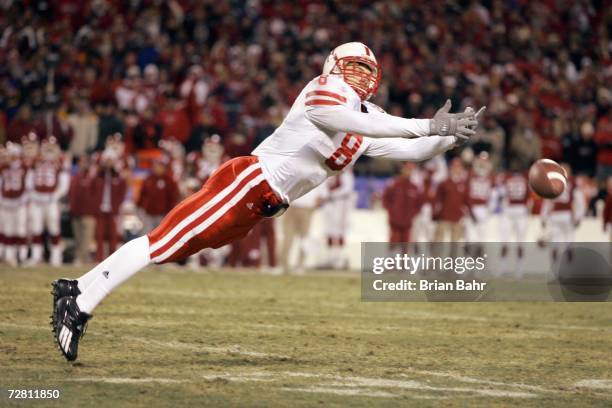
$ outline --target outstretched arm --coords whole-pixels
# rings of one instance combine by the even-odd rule
[[[360,112],[352,110],[343,105],[337,105],[335,106],[324,106],[308,107],[306,110],[306,117],[314,124],[318,127],[326,131],[351,133],[376,138],[391,138],[404,137],[408,138],[428,136],[430,132],[430,119],[407,119],[382,113],[374,115]]]
[[[366,155],[372,157],[376,157],[402,161],[424,161],[448,150],[454,147],[458,140],[455,136],[446,137],[440,136],[433,136],[426,138],[413,139],[395,138],[371,139],[364,153]]]

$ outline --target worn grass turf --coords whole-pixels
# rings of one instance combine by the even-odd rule
[[[52,404],[64,406],[310,406],[316,405],[385,406],[610,406],[612,402],[612,312],[610,304],[518,303],[361,303],[359,276],[329,276],[279,277],[237,272],[201,273],[182,272],[176,269],[147,269],[119,289],[100,305],[81,344],[78,363],[67,364],[55,346],[48,324],[51,302],[49,282],[60,276],[77,277],[82,271],[74,269],[1,269],[0,274],[0,407],[16,402],[7,400],[7,389],[62,389],[60,401],[24,401],[19,406]]]

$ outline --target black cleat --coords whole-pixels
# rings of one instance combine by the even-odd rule
[[[88,313],[81,312],[74,297],[64,297],[59,299],[56,305],[55,319],[57,326],[54,331],[54,336],[60,350],[68,361],[74,361],[77,357],[79,342],[85,330],[88,320],[92,317]]]
[[[56,305],[59,299],[63,298],[68,296],[76,298],[81,293],[78,287],[78,280],[72,280],[61,278],[52,282],[52,289],[51,293],[53,296],[53,308],[51,316],[51,321],[52,331],[55,332],[57,324],[55,317],[56,315]]]

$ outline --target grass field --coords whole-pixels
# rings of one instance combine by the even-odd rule
[[[385,406],[603,406],[612,406],[612,304],[524,303],[361,303],[359,276],[324,275],[284,277],[239,272],[195,273],[172,269],[147,269],[118,290],[100,305],[81,344],[78,363],[68,365],[55,347],[48,324],[51,302],[49,282],[59,276],[77,277],[83,271],[40,269],[11,270],[0,267],[0,369],[1,407],[16,402],[7,400],[6,389],[60,388],[63,393],[59,401],[20,401],[18,405],[105,406],[312,406],[316,405]]]

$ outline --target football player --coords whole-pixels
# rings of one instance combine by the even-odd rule
[[[513,168],[512,171],[501,174],[498,180],[498,188],[501,199],[501,203],[502,213],[500,219],[500,242],[504,243],[501,249],[501,266],[507,270],[504,272],[510,272],[509,247],[506,243],[516,241],[517,257],[515,273],[519,278],[524,273],[524,250],[521,243],[525,241],[528,223],[529,208],[530,204],[529,195],[528,177],[526,171],[518,171],[518,168]]]
[[[0,169],[0,178],[2,198],[3,214],[4,215],[3,222],[4,234],[6,242],[5,247],[5,261],[12,266],[17,266],[19,261],[23,262],[26,260],[28,248],[26,244],[27,226],[27,202],[29,191],[31,188],[31,174],[23,159],[22,145],[10,142],[6,146],[7,163]]]
[[[487,152],[481,152],[473,161],[472,168],[469,174],[467,184],[467,199],[470,217],[466,217],[465,231],[468,251],[470,251],[476,256],[481,256],[483,252],[483,248],[480,243],[487,241],[486,226],[487,222],[493,210],[496,201],[494,197],[494,178],[492,174],[492,165]]]
[[[565,254],[568,258],[571,257],[571,252],[566,250],[570,243],[574,242],[575,232],[585,214],[586,208],[585,198],[575,179],[572,175],[570,166],[566,163],[561,163],[562,167],[564,168],[567,175],[567,182],[563,191],[559,196],[551,200],[544,200],[541,211],[542,227],[548,231],[548,235],[551,240],[551,258],[554,270],[563,261],[562,256]]]
[[[64,355],[70,361],[76,359],[78,346],[84,327],[98,303],[120,284],[151,263],[159,264],[182,259],[207,247],[220,247],[243,237],[263,218],[281,215],[292,202],[355,162],[362,155],[408,161],[424,160],[446,151],[473,135],[483,108],[477,114],[471,107],[462,113],[450,114],[450,100],[430,119],[407,119],[390,115],[368,101],[376,92],[381,78],[381,70],[372,51],[365,44],[354,42],[336,47],[325,60],[322,74],[309,82],[298,96],[283,123],[248,156],[237,157],[224,163],[206,182],[200,190],[177,205],[151,233],[128,242],[90,271],[77,280],[64,279],[53,282],[54,306],[52,323],[57,344]]]
[[[322,203],[322,213],[324,221],[327,242],[328,254],[327,265],[334,269],[347,269],[349,265],[349,261],[345,252],[345,237],[348,233],[350,222],[350,214],[355,206],[354,177],[352,168],[347,168],[346,170],[334,176],[330,177],[327,181],[327,193],[325,198]]]
[[[30,197],[30,225],[32,240],[32,252],[28,265],[35,265],[41,262],[43,258],[43,231],[47,230],[51,241],[50,262],[51,266],[60,266],[62,262],[63,249],[60,240],[60,217],[61,213],[59,203],[62,197],[67,194],[70,182],[69,175],[65,165],[60,148],[55,137],[51,136],[41,142],[39,158],[35,160],[31,168],[33,185]]]

